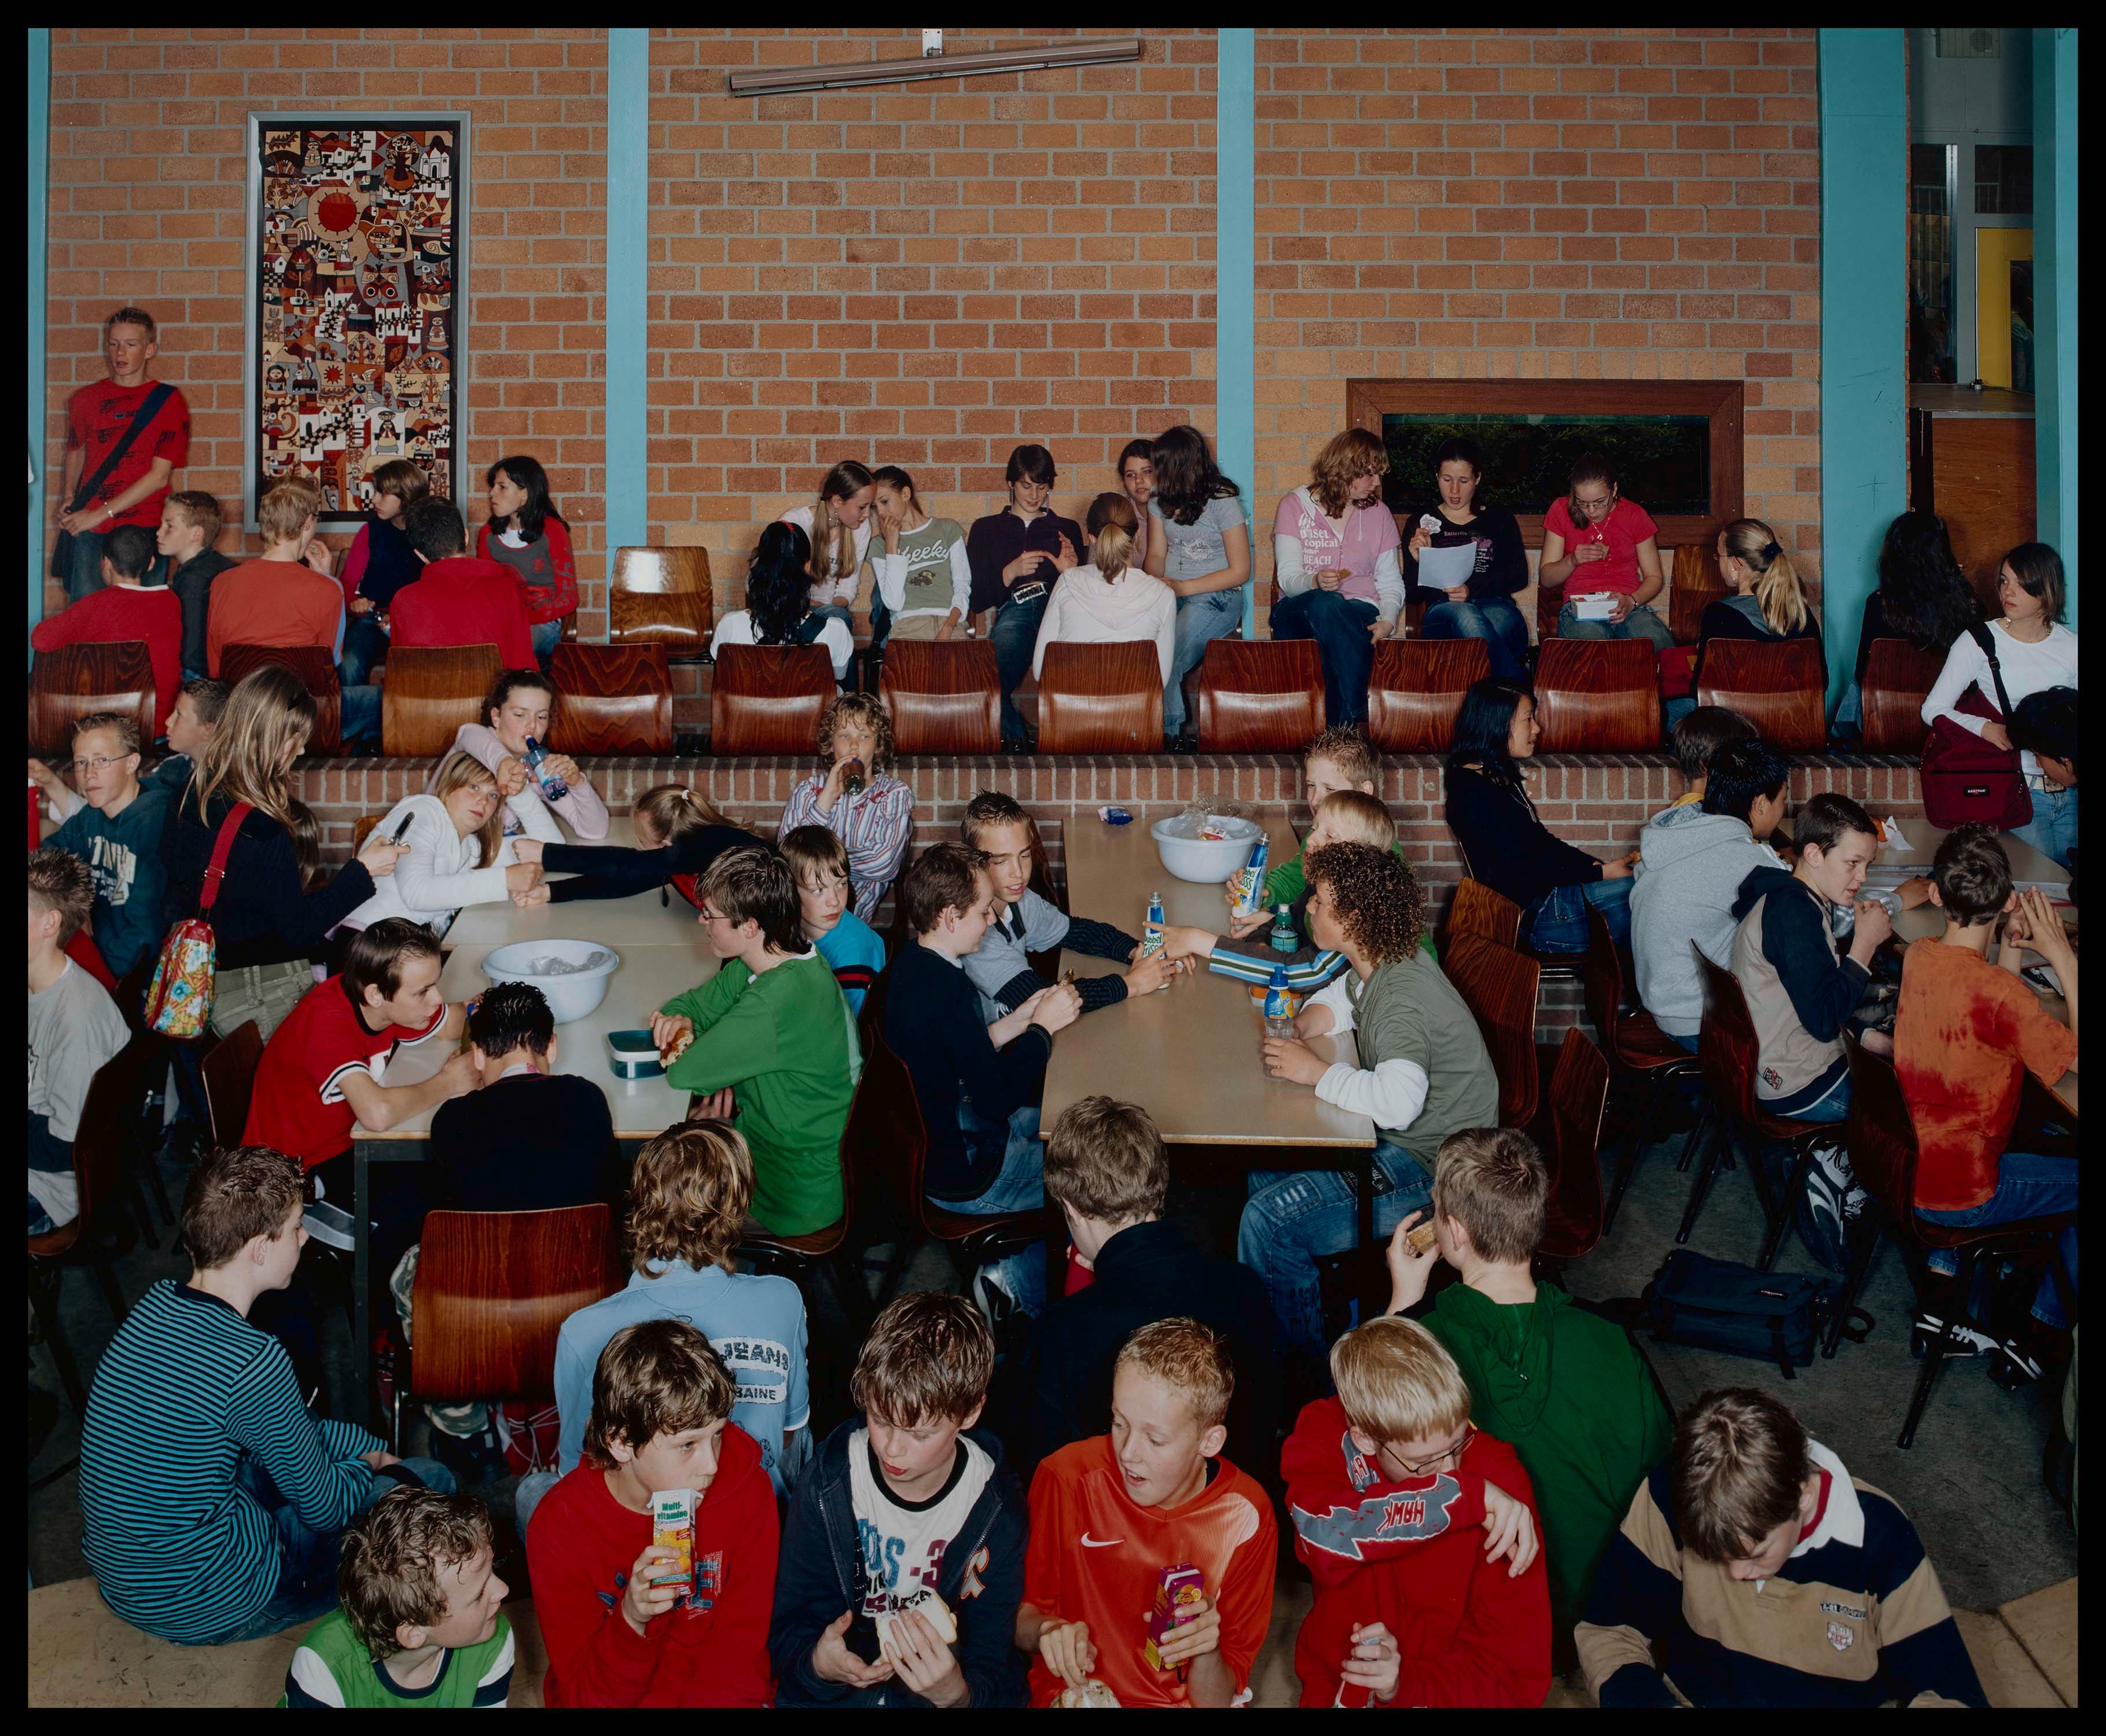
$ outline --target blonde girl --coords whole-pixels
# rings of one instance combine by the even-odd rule
[[[700,907],[695,882],[716,857],[732,848],[754,844],[756,834],[737,825],[696,791],[683,785],[665,784],[648,789],[637,797],[631,809],[634,848],[549,843],[534,839],[515,839],[512,848],[521,862],[538,863],[544,871],[575,876],[556,883],[544,880],[513,894],[513,902],[522,906],[544,902],[627,897],[670,887]]]
[[[1167,683],[1175,655],[1176,597],[1166,584],[1148,574],[1138,562],[1139,517],[1126,493],[1109,490],[1095,497],[1087,517],[1088,561],[1061,574],[1042,620],[1032,665],[1034,675],[1040,671],[1047,645],[1060,642],[1100,643],[1149,640],[1157,648],[1160,678]]]
[[[456,749],[446,755],[426,792],[403,798],[380,821],[376,830],[391,839],[401,836],[409,850],[394,875],[382,882],[374,895],[346,919],[344,930],[359,930],[389,916],[404,917],[443,935],[461,906],[497,901],[531,889],[540,876],[539,866],[518,861],[504,831],[504,803],[493,774],[471,754]]]

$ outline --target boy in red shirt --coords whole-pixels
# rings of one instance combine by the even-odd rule
[[[1142,1327],[1127,1340],[1114,1365],[1111,1434],[1072,1443],[1043,1461],[1032,1485],[1030,1539],[1015,1640],[1032,1657],[1031,1703],[1045,1707],[1091,1680],[1109,1689],[1121,1707],[1226,1707],[1248,1700],[1249,1673],[1270,1626],[1278,1538],[1269,1495],[1252,1478],[1220,1457],[1235,1376],[1222,1337],[1194,1319],[1181,1316]],[[1164,1572],[1183,1565],[1199,1570],[1203,1591],[1190,1617],[1157,1641],[1160,1668],[1144,1654]]]
[[[149,381],[148,369],[158,353],[156,323],[146,311],[128,305],[112,314],[104,324],[104,356],[109,378],[73,393],[67,409],[67,444],[60,526],[74,537],[72,570],[65,575],[69,599],[76,601],[97,587],[102,538],[120,526],[132,525],[153,531],[175,469],[186,463],[190,422],[187,404],[179,390]],[[78,510],[66,509],[156,392],[162,394],[158,408]]]
[[[1910,946],[1905,956],[1895,1031],[1895,1063],[1920,1148],[1914,1196],[1916,1215],[1934,1224],[1967,1228],[2078,1210],[2077,1158],[2005,1148],[2019,1118],[2026,1072],[2050,1085],[2077,1066],[2077,961],[2059,919],[2039,891],[2014,893],[2009,858],[1992,829],[1978,824],[1957,828],[1940,843],[1932,869],[1931,898],[1947,915],[1943,934]],[[2041,1356],[2063,1351],[2066,1316],[2052,1268],[2033,1299],[2028,1343],[2012,1339],[2000,1347],[2019,1376],[2037,1379]],[[2033,989],[2019,975],[2029,948],[2055,971],[2068,1009],[2067,1027],[2043,1009]],[[1960,1299],[1931,1294],[1916,1326],[1920,1332],[1939,1332]],[[2061,1232],[2061,1255],[2074,1291],[2077,1269],[2077,1232]],[[1958,1274],[1955,1256],[1940,1249],[1929,1255],[1930,1269],[1949,1281]],[[2006,919],[1996,965],[1986,956],[2000,916]],[[1979,1336],[1966,1335],[1959,1353],[1972,1355],[1991,1347]]]
[[[467,556],[464,521],[451,501],[432,496],[417,503],[403,515],[403,529],[414,557],[423,566],[420,575],[395,594],[391,606],[390,642],[401,647],[436,647],[492,643],[497,647],[503,668],[537,669],[531,643],[525,591],[513,570],[497,562]]]
[[[755,1440],[728,1421],[735,1395],[732,1380],[702,1332],[684,1321],[661,1317],[617,1331],[599,1356],[581,1461],[535,1508],[526,1539],[534,1599],[549,1663],[543,1691],[549,1707],[763,1707],[773,1698],[767,1642],[778,1548],[778,1521],[773,1488]],[[692,1490],[692,1586],[665,1582],[677,1552],[654,1540],[653,1495]]]
[[[36,651],[52,651],[69,644],[144,642],[149,651],[155,689],[155,735],[164,734],[181,684],[182,611],[176,594],[165,588],[146,588],[144,580],[155,558],[155,539],[150,532],[126,523],[103,537],[101,570],[103,588],[92,592],[32,629],[31,644]]]
[[[1512,1492],[1533,1507],[1533,1488],[1513,1449],[1471,1425],[1469,1390],[1455,1362],[1427,1328],[1397,1315],[1376,1319],[1341,1338],[1331,1353],[1338,1396],[1306,1407],[1282,1456],[1298,1554],[1312,1572],[1315,1600],[1297,1637],[1296,1659],[1304,1707],[1403,1703],[1417,1707],[1540,1707],[1551,1683],[1551,1625],[1546,1568],[1532,1546],[1502,1566],[1498,1539],[1487,1550],[1476,1536],[1476,1501],[1486,1483]]]
[[[206,650],[209,675],[220,676],[224,648],[235,643],[284,647],[319,647],[328,650],[334,661],[340,653],[344,615],[344,594],[332,577],[333,555],[315,538],[322,499],[320,488],[302,477],[277,482],[263,497],[258,507],[259,530],[266,545],[263,555],[230,568],[213,579],[208,595]]]

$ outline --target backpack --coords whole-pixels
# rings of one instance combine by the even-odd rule
[[[2000,748],[1946,716],[1934,722],[1921,755],[1920,781],[1926,818],[1933,825],[1947,830],[1968,822],[1985,822],[2003,831],[2028,825],[2032,817],[2031,798],[2018,749]],[[1998,709],[1992,713],[1977,683],[1962,700],[1958,709],[2007,723],[2012,713],[1991,632],[1986,624],[1976,624],[1967,629],[1987,661]]]
[[[202,1035],[211,1017],[216,973],[216,937],[208,919],[216,902],[235,838],[253,804],[236,802],[222,822],[203,881],[198,916],[174,923],[166,934],[147,992],[144,1017],[148,1029],[172,1038],[194,1039]]]
[[[1624,1302],[1616,1312],[1628,1324],[1647,1326],[1657,1340],[1774,1360],[1787,1380],[1811,1362],[1817,1345],[1843,1304],[1844,1285],[1799,1274],[1765,1273],[1741,1263],[1714,1259],[1684,1248],[1675,1248],[1639,1299]],[[1871,1316],[1853,1309],[1843,1331],[1853,1342],[1862,1342],[1874,1325]]]

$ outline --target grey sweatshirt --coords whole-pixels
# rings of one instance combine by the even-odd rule
[[[1678,1036],[1694,1036],[1700,1027],[1704,986],[1691,946],[1723,969],[1731,969],[1736,919],[1733,908],[1741,885],[1754,869],[1784,866],[1768,845],[1754,839],[1745,821],[1691,806],[1671,808],[1655,816],[1641,833],[1641,864],[1630,898],[1632,941],[1639,1000],[1665,1034]]]

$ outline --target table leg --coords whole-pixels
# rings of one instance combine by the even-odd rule
[[[368,1152],[365,1142],[354,1140],[354,1251],[352,1367],[357,1385],[352,1413],[376,1434],[380,1433],[373,1406],[369,1308],[370,1176]]]
[[[1373,1148],[1369,1147],[1360,1153],[1354,1170],[1357,1186],[1358,1245],[1364,1255],[1373,1252],[1376,1246],[1375,1226],[1375,1182]]]

